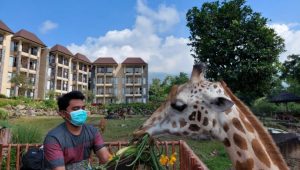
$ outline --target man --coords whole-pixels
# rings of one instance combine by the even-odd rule
[[[89,168],[88,160],[92,149],[99,159],[100,163],[104,163],[108,161],[110,153],[108,151],[106,147],[104,147],[104,142],[98,130],[92,126],[84,124],[87,118],[87,111],[85,111],[84,99],[85,99],[84,95],[79,91],[72,91],[60,97],[57,102],[59,109],[59,114],[65,121],[49,132],[46,137],[44,141],[45,165],[46,169],[59,170],[69,170],[73,169],[79,170],[83,169],[85,170]]]

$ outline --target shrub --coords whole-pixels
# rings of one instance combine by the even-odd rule
[[[15,143],[41,143],[43,138],[43,134],[42,133],[38,127],[39,126],[25,126],[17,125],[13,127],[13,135],[12,142]]]
[[[2,108],[0,108],[0,119],[4,120],[8,119],[9,115],[8,111]]]
[[[48,99],[50,100],[45,100],[43,101],[46,108],[55,109],[57,108],[57,104],[56,100]]]
[[[6,95],[2,94],[0,94],[0,98],[6,98]]]
[[[255,114],[260,115],[270,115],[270,114],[279,110],[279,107],[275,104],[268,102],[266,98],[264,97],[262,98],[260,98],[255,100],[253,105],[252,106],[252,110]]]

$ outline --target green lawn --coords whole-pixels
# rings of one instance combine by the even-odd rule
[[[169,136],[167,136],[161,139],[164,140],[177,140],[181,139],[186,141],[188,144],[199,157],[208,167],[209,169],[216,170],[220,170],[229,169],[231,164],[223,146],[220,142],[212,141],[197,141],[184,138]],[[147,118],[138,116],[133,118],[129,118],[125,120],[108,120],[107,126],[105,132],[102,134],[106,142],[112,141],[128,141],[131,137],[132,132],[142,124]],[[57,125],[64,120],[60,117],[26,117],[22,118],[9,120],[10,125],[18,125],[28,127],[37,127],[41,134],[43,138],[49,130]],[[99,123],[100,117],[98,116],[94,116],[88,118],[88,123],[95,124]],[[217,151],[216,156],[212,156],[211,154],[213,151]],[[42,138],[39,142],[42,143]]]

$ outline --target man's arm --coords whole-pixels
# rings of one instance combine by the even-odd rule
[[[65,167],[63,166],[59,166],[61,167],[57,167],[51,170],[65,170]]]
[[[106,163],[109,159],[110,154],[107,148],[105,147],[103,147],[97,151],[96,150],[96,154],[99,160],[99,163],[102,164]]]

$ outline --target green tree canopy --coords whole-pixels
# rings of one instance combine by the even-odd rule
[[[286,61],[283,63],[282,72],[281,78],[289,84],[288,91],[295,93],[300,94],[300,55],[297,55],[293,54],[288,56]]]
[[[189,81],[189,78],[187,74],[182,72],[180,72],[179,75],[175,76],[172,76],[170,75],[166,77],[165,78],[161,83],[161,80],[159,79],[153,79],[149,89],[149,100],[152,101],[157,102],[161,102],[165,100],[171,89],[173,85],[178,85],[183,84]]]
[[[231,0],[231,1],[204,3],[200,9],[194,7],[187,12],[187,25],[190,30],[190,43],[195,61],[195,63],[204,62],[207,66],[207,78],[214,80],[218,80],[223,79],[234,92],[243,100],[249,104],[254,99],[268,94],[274,82],[278,68],[279,63],[278,58],[279,54],[284,51],[284,46],[283,39],[276,34],[273,29],[267,27],[267,18],[262,17],[260,13],[254,12],[249,6],[245,5],[245,0]]]

